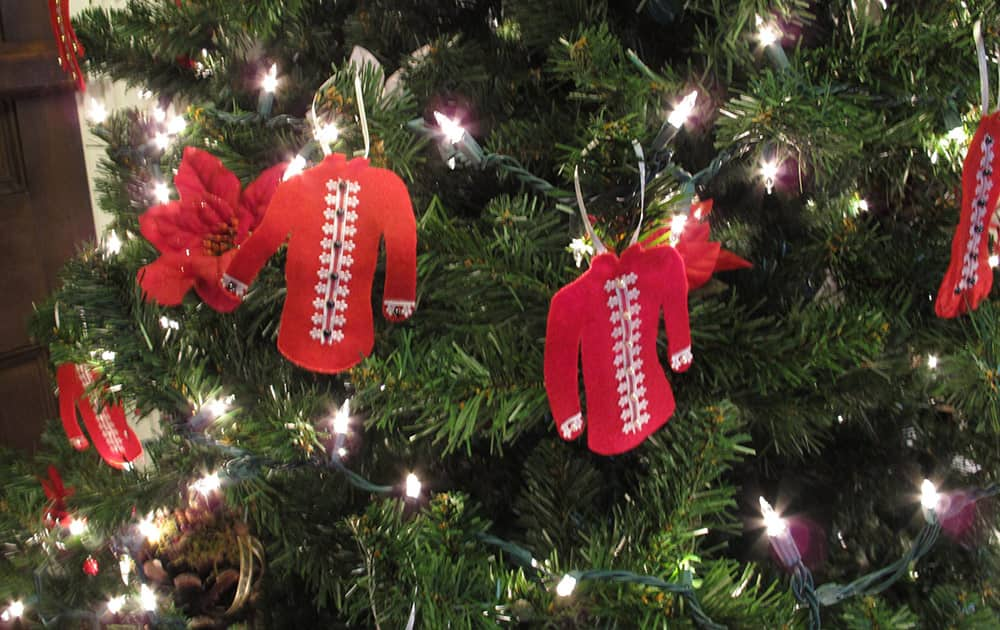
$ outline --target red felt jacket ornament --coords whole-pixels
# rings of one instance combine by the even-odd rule
[[[666,246],[648,248],[636,243],[625,250],[620,258],[610,251],[593,257],[590,269],[573,282],[559,290],[552,299],[548,316],[544,363],[544,379],[549,402],[560,436],[568,441],[576,438],[585,430],[578,392],[578,364],[581,357],[587,402],[588,448],[597,453],[609,455],[631,450],[665,423],[675,409],[673,393],[656,356],[656,341],[661,309],[664,314],[672,370],[679,373],[688,369],[692,360],[685,269],[678,251]]]
[[[415,307],[416,277],[416,223],[407,187],[396,174],[388,170],[370,167],[366,158],[347,160],[343,154],[331,154],[316,166],[281,184],[258,230],[242,245],[228,267],[224,283],[236,295],[243,295],[269,257],[288,239],[285,273],[288,288],[278,336],[278,349],[292,362],[315,372],[336,373],[354,366],[371,352],[374,342],[371,293],[380,240],[386,241],[386,275],[382,309],[385,318],[396,322],[410,317]]]
[[[137,278],[148,299],[153,298],[158,304],[170,306],[180,304],[192,286],[204,302],[217,311],[229,312],[240,303],[220,288],[220,279],[237,248],[259,224],[285,169],[285,164],[276,165],[263,172],[242,192],[239,179],[214,156],[200,149],[186,147],[174,181],[180,199],[152,207],[139,218],[141,232],[162,254],[157,260],[139,270]]]
[[[65,363],[57,368],[60,414],[64,429],[73,447],[81,451],[87,449],[89,444],[79,425],[76,412],[78,408],[91,439],[100,455],[107,464],[118,469],[124,469],[142,454],[142,445],[126,421],[124,410],[120,404],[111,405],[99,402],[97,410],[86,391],[101,376],[87,366]]]
[[[983,118],[971,142],[963,165],[962,182],[962,202],[960,220],[953,237],[950,262],[935,301],[935,313],[942,318],[951,318],[975,309],[991,290],[993,275],[989,262],[992,241],[995,248],[998,236],[998,225],[995,211],[1000,193],[1000,170],[996,160],[997,144],[1000,139],[1000,111]]]

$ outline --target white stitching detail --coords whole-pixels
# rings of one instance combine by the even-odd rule
[[[671,366],[674,371],[681,369],[684,365],[688,364],[693,360],[693,356],[690,345],[671,355]]]
[[[322,344],[331,344],[342,341],[345,336],[342,329],[346,322],[347,298],[350,294],[349,285],[352,276],[349,270],[354,261],[353,256],[347,253],[355,249],[353,238],[358,231],[354,223],[359,215],[354,209],[360,204],[357,196],[361,188],[358,182],[344,179],[330,180],[326,182],[327,193],[324,198],[327,205],[323,214],[326,220],[321,229],[324,236],[320,242],[322,252],[319,257],[320,266],[316,273],[320,280],[315,287],[316,293],[320,296],[313,301],[315,312],[312,319],[314,326],[310,331],[310,337]]]
[[[564,438],[569,439],[583,426],[582,416],[581,412],[576,414],[563,421],[560,427],[560,430]]]
[[[972,287],[978,282],[978,250],[981,239],[986,229],[986,221],[988,197],[993,184],[991,179],[994,154],[993,137],[986,133],[981,146],[983,154],[980,164],[980,168],[976,175],[977,183],[969,231],[969,239],[966,245],[966,252],[963,260],[962,275],[955,290],[956,295]]]
[[[114,425],[107,405],[103,403],[99,403],[102,404],[101,411],[96,414],[99,429],[106,442],[113,452],[117,454],[124,454],[125,450],[121,437]],[[77,365],[75,367],[78,377],[83,384],[85,390],[93,384],[94,380],[88,367]]]
[[[398,317],[409,318],[415,310],[415,301],[397,300],[392,300],[386,299],[383,303],[384,312],[389,316]]]
[[[607,302],[610,311],[609,318],[612,324],[612,348],[614,355],[613,362],[616,368],[617,390],[620,396],[618,402],[622,424],[622,432],[626,434],[637,432],[649,421],[648,402],[645,397],[644,375],[640,370],[642,363],[640,357],[642,352],[640,328],[642,321],[639,315],[642,306],[638,303],[640,292],[635,285],[638,278],[637,273],[631,272],[608,280],[603,287],[609,295]]]

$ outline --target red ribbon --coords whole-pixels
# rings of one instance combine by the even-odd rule
[[[70,21],[69,6],[69,0],[49,0],[49,9],[50,19],[58,50],[58,62],[63,71],[70,75],[81,92],[85,90],[86,86],[84,76],[77,59],[84,57],[84,49],[77,37]]]
[[[38,477],[46,496],[51,501],[45,511],[46,521],[56,521],[63,525],[67,525],[71,519],[66,502],[66,499],[74,493],[74,489],[65,487],[60,475],[55,467],[50,465],[48,469],[48,479]]]

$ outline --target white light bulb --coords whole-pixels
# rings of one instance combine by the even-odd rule
[[[961,144],[967,141],[967,135],[965,130],[963,126],[960,125],[950,130],[947,134],[947,138],[952,141]]]
[[[150,543],[154,543],[158,542],[161,536],[161,532],[159,527],[153,520],[153,515],[149,514],[138,523],[138,532]]]
[[[938,365],[938,357],[932,354],[927,357],[927,364],[928,368],[932,369],[936,369]]]
[[[9,618],[18,619],[22,617],[24,613],[25,607],[23,601],[19,600],[11,602],[6,611],[5,610],[5,615],[9,615]]]
[[[159,181],[154,184],[153,194],[155,199],[161,203],[168,203],[170,200],[170,190],[166,183]]]
[[[682,213],[672,216],[670,228],[670,239],[672,244],[676,244],[685,228],[688,217]]]
[[[465,129],[461,126],[457,120],[448,117],[438,111],[434,111],[434,116],[439,128],[449,142],[455,144],[461,141],[465,133]]]
[[[79,536],[86,532],[87,528],[86,521],[83,519],[73,518],[70,523],[68,528],[71,536]]]
[[[333,123],[317,126],[314,130],[314,136],[317,141],[326,145],[334,144],[339,137],[339,128]]]
[[[853,202],[853,206],[856,214],[862,212],[866,212],[869,210],[869,206],[868,202],[864,199],[858,199]]]
[[[124,606],[126,600],[124,595],[120,595],[111,598],[108,600],[107,605],[108,612],[112,614],[116,614],[120,612]]]
[[[933,510],[938,507],[939,499],[940,498],[936,488],[930,480],[924,479],[921,484],[921,496],[920,500],[922,507],[928,510]]]
[[[119,571],[124,585],[128,585],[130,574],[133,566],[133,562],[130,556],[126,554],[121,554],[119,561]]]
[[[101,352],[101,359],[107,361],[114,361],[116,357],[116,353],[113,351],[106,350]]]
[[[759,502],[761,511],[768,536],[773,537],[779,536],[787,532],[787,525],[785,521],[763,497],[759,497]]]
[[[102,124],[107,120],[108,113],[105,107],[102,103],[91,97],[88,102],[87,113],[87,117],[90,122],[94,124]]]
[[[154,143],[159,150],[164,150],[168,147],[170,143],[170,139],[168,135],[162,132],[157,132],[154,137]]]
[[[217,473],[214,472],[205,476],[191,484],[191,489],[206,497],[214,492],[218,491],[221,486],[221,481]]]
[[[772,192],[779,170],[779,166],[777,162],[772,160],[766,160],[761,163],[760,168],[760,174],[764,181],[768,194]]]
[[[276,64],[273,64],[268,70],[261,81],[261,88],[268,93],[273,93],[276,91],[278,83],[277,72],[277,68]]]
[[[153,109],[152,114],[153,119],[158,123],[163,123],[166,119],[166,112],[160,107],[158,106]]]
[[[140,588],[140,595],[139,593],[140,604],[143,610],[150,612],[155,611],[157,607],[155,592],[146,584],[142,584]]]
[[[678,129],[683,126],[690,117],[693,111],[698,95],[697,91],[695,89],[685,96],[672,112],[668,115],[668,123]]]
[[[290,162],[283,175],[282,180],[284,181],[302,173],[306,166],[306,159],[301,155],[296,155]]]
[[[105,250],[110,254],[117,255],[120,251],[122,246],[122,242],[115,230],[111,230],[106,239],[105,244]]]
[[[781,36],[780,32],[772,23],[765,23],[760,16],[756,16],[756,22],[758,29],[757,37],[761,45],[765,47],[769,47],[777,42]]]
[[[163,329],[168,329],[179,330],[179,323],[175,320],[171,319],[166,316],[160,316],[159,323]]]
[[[186,120],[181,116],[174,116],[167,125],[167,133],[171,135],[177,135],[184,131],[186,127]]]
[[[556,594],[561,597],[566,597],[570,595],[574,592],[577,582],[576,578],[569,574],[565,574],[556,586]]]
[[[205,403],[203,408],[207,409],[210,414],[215,418],[222,416],[228,410],[229,406],[226,399],[214,398]]]
[[[991,268],[994,268],[1000,265],[1000,255],[994,254],[989,256],[988,263]]]
[[[422,485],[416,475],[412,473],[409,473],[406,478],[405,485],[405,495],[409,498],[414,499],[419,498]]]
[[[349,430],[350,416],[350,399],[346,399],[338,410],[333,419],[333,429],[335,434],[347,434]]]

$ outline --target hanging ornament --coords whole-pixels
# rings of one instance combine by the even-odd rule
[[[92,556],[88,556],[84,561],[83,566],[83,571],[86,575],[91,576],[96,576],[99,572],[99,564],[97,560]]]
[[[137,278],[147,298],[168,306],[180,304],[192,286],[204,302],[217,311],[228,312],[240,303],[223,291],[219,283],[222,273],[238,248],[259,224],[284,171],[285,165],[281,164],[263,171],[244,191],[237,177],[224,166],[219,159],[200,149],[186,146],[174,182],[181,199],[150,207],[139,219],[141,233],[162,253],[158,259],[140,269]]]
[[[1000,235],[996,211],[1000,190],[1000,172],[996,161],[997,143],[1000,138],[1000,110],[989,115],[989,86],[985,51],[979,21],[975,26],[975,37],[979,58],[983,108],[983,117],[969,147],[963,164],[961,214],[952,242],[950,262],[935,301],[935,311],[938,317],[951,318],[977,308],[979,304],[990,292],[993,280],[993,271],[989,263],[991,254],[1000,253],[1000,247],[995,246]]]
[[[85,52],[75,33],[70,18],[69,0],[48,0],[50,20],[57,46],[58,54],[57,61],[64,72],[70,75],[80,92],[85,91],[86,86],[84,76],[77,59],[83,57]]]
[[[68,527],[73,519],[67,507],[66,499],[74,494],[74,489],[65,487],[58,471],[55,467],[50,465],[48,469],[48,478],[38,478],[49,502],[45,509],[43,520],[47,528],[51,528],[58,524],[63,527]]]
[[[78,450],[88,449],[88,441],[79,425],[76,411],[78,407],[90,437],[103,460],[113,468],[124,469],[142,454],[142,446],[135,434],[127,423],[123,407],[119,404],[110,404],[98,401],[96,410],[88,391],[94,383],[100,379],[99,373],[84,365],[64,363],[57,370],[57,379],[61,420],[71,444]]]
[[[544,379],[548,400],[561,438],[572,441],[585,431],[578,390],[578,370],[581,354],[587,402],[588,448],[599,454],[612,455],[633,449],[668,420],[675,408],[674,396],[657,358],[656,341],[661,309],[664,315],[672,368],[676,373],[688,370],[692,357],[684,261],[673,247],[663,246],[647,248],[637,241],[639,229],[621,256],[607,250],[590,226],[577,176],[576,189],[581,216],[596,253],[584,275],[558,291],[552,299],[548,316],[544,358]]]
[[[403,181],[392,171],[370,167],[366,158],[347,160],[343,154],[331,153],[315,167],[282,183],[259,229],[239,248],[224,277],[226,289],[242,297],[263,265],[285,240],[290,238],[285,269],[288,288],[278,336],[278,348],[291,362],[315,372],[338,373],[355,365],[372,351],[374,340],[370,299],[380,240],[386,241],[386,276],[382,307],[383,315],[392,322],[410,318],[415,308],[416,272],[416,225],[409,194]]]

